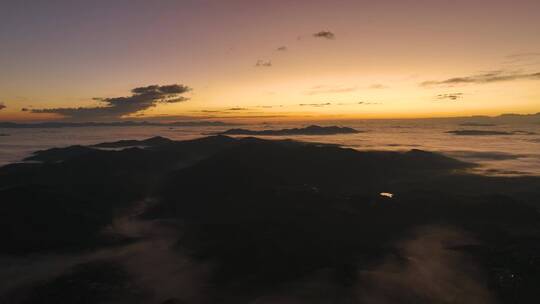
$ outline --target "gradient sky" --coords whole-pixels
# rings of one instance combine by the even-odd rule
[[[129,0],[98,1],[54,0],[42,1],[8,0],[2,2],[0,13],[0,106],[1,120],[41,120],[62,118],[60,114],[38,113],[40,109],[109,106],[113,104],[93,99],[127,96],[126,102],[143,98],[130,92],[133,88],[154,85],[182,84],[192,89],[179,95],[190,99],[182,102],[159,102],[153,100],[122,118],[169,116],[174,118],[279,117],[338,117],[383,118],[477,115],[540,112],[540,0],[499,1],[495,0],[435,0],[323,1],[315,0],[281,1],[237,0],[149,1]],[[90,117],[90,121],[104,117]]]

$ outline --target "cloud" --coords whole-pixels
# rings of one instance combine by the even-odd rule
[[[350,105],[377,105],[381,103],[375,102],[367,102],[361,101],[359,102],[352,102],[346,103],[348,102],[342,103],[338,103],[337,105],[343,106]]]
[[[492,151],[474,151],[462,150],[460,151],[448,151],[444,152],[444,153],[453,157],[460,158],[470,159],[475,160],[490,160],[497,161],[508,160],[512,160],[527,157],[527,155],[519,154],[514,154],[502,152]]]
[[[70,119],[93,120],[116,119],[148,109],[162,103],[162,104],[183,102],[190,99],[180,95],[191,91],[191,88],[184,85],[176,84],[170,85],[152,85],[144,87],[138,87],[131,90],[132,96],[108,98],[94,98],[94,100],[104,104],[104,106],[69,108],[55,108],[35,109],[29,110],[33,113],[49,113],[58,114]]]
[[[378,102],[365,102],[361,101],[356,104],[363,105],[378,105],[382,103]]]
[[[226,110],[207,110],[193,111],[195,112],[199,112],[208,114],[203,119],[223,119],[244,118],[277,118],[286,117],[289,115],[283,114],[266,114],[266,112],[260,111],[236,112],[225,109]]]
[[[30,110],[27,108],[21,108],[21,111],[23,112],[27,112]]]
[[[272,63],[271,60],[266,61],[264,60],[257,60],[256,64],[254,65],[257,67],[272,67]]]
[[[355,91],[358,89],[356,86],[352,87],[342,86],[319,85],[318,85],[313,87],[308,91],[306,93],[307,95],[326,94],[339,93],[343,93]]]
[[[449,86],[471,84],[482,84],[487,83],[508,81],[523,80],[540,80],[540,72],[534,73],[514,73],[506,71],[493,71],[487,73],[469,76],[459,77],[450,78],[445,80],[439,81],[426,81],[419,84],[426,87],[433,86]]]
[[[318,107],[328,106],[332,104],[329,102],[326,103],[320,103],[304,104],[299,104],[299,106],[303,106]]]
[[[223,117],[229,117],[228,115],[243,115],[264,114],[265,112],[258,111],[258,110],[246,107],[230,107],[232,108],[212,109],[195,110],[192,112],[197,112],[210,114],[214,114],[227,115]],[[212,116],[213,119],[216,116]],[[255,106],[252,108],[256,108]]]
[[[505,57],[508,59],[519,59],[535,57],[540,57],[540,52],[524,52],[522,53],[518,53],[510,54]]]
[[[368,87],[370,89],[384,89],[388,88],[388,87],[382,84],[373,84]]]
[[[381,264],[371,269],[360,271],[358,275],[358,281],[355,285],[359,303],[377,303],[381,304],[398,303],[442,303],[446,302],[463,303],[495,303],[493,294],[487,287],[481,270],[463,250],[453,250],[448,247],[463,248],[468,245],[476,245],[477,241],[466,233],[453,228],[431,226],[418,229],[414,236],[401,242],[392,254],[388,255]]]
[[[260,108],[275,108],[279,107],[280,108],[284,107],[284,105],[260,105],[255,107]]]
[[[436,99],[441,100],[449,100],[454,101],[458,99],[463,98],[464,93],[448,93],[444,94],[438,94],[436,97]]]
[[[277,48],[276,51],[278,51],[283,52],[288,50],[287,46],[281,46]]]
[[[5,108],[6,108],[5,104],[1,103],[0,104],[0,110],[4,109]]]
[[[225,111],[221,110],[201,110],[197,112],[208,113],[222,113]]]
[[[316,33],[315,34],[314,32],[313,37],[318,38],[322,38],[331,40],[335,39],[335,34],[333,32],[327,31],[321,31]]]
[[[535,66],[540,64],[540,52],[523,52],[519,53],[516,53],[505,56],[505,60],[502,64],[513,66],[511,67],[518,68],[516,67],[530,68],[531,66]]]

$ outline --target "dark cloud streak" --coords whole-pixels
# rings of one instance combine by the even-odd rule
[[[511,54],[506,56],[506,58],[511,59],[531,58],[532,57],[540,57],[540,52],[526,52],[522,53],[517,53]]]
[[[314,32],[313,37],[318,38],[322,38],[332,40],[334,40],[336,36],[335,35],[333,32],[327,31],[321,31],[316,33],[315,34]]]
[[[330,106],[332,104],[329,102],[325,103],[320,103],[304,104],[299,104],[299,106],[303,106],[318,107]]]
[[[449,100],[454,101],[458,99],[463,98],[464,93],[448,93],[444,94],[438,94],[436,97],[436,99],[441,100]]]
[[[272,67],[272,63],[269,59],[268,61],[262,60],[258,60],[255,65],[257,67]]]
[[[58,114],[68,118],[82,120],[99,120],[118,119],[128,115],[136,113],[153,107],[160,103],[165,104],[183,102],[190,99],[180,95],[191,91],[191,88],[184,85],[176,84],[170,85],[153,85],[142,87],[138,87],[131,90],[132,95],[125,97],[103,98],[93,98],[99,102],[105,104],[105,106],[70,108],[56,108],[34,109],[31,110],[32,113],[47,113]]]
[[[525,80],[540,80],[540,72],[534,73],[513,73],[505,71],[494,71],[486,73],[477,75],[451,78],[445,80],[439,81],[426,81],[421,83],[420,85],[425,87],[434,86],[449,86],[471,84],[483,84],[487,83],[508,81]]]

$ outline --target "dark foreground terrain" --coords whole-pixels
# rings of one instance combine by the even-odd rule
[[[442,155],[418,150],[403,152],[362,152],[330,145],[219,136],[177,142],[162,138],[101,144],[93,147],[75,146],[36,152],[29,160],[38,161],[0,167],[0,251],[0,303],[416,303],[539,303],[540,276],[540,177],[490,177],[466,173],[474,166]]]

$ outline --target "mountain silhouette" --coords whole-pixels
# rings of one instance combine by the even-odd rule
[[[348,134],[354,134],[362,132],[349,127],[329,126],[323,127],[325,126],[310,125],[310,126],[303,128],[280,129],[278,130],[251,130],[238,128],[234,129],[230,129],[218,134],[225,135],[244,135],[263,136],[261,135],[270,136],[276,136],[299,135],[325,135]]]
[[[139,236],[105,233],[125,211],[134,208],[138,202],[151,198],[152,202],[136,218],[143,223],[166,223],[174,245],[165,249],[174,261],[163,269],[188,258],[195,264],[213,265],[207,275],[207,283],[212,288],[205,293],[208,303],[252,302],[264,295],[275,295],[304,280],[324,277],[324,290],[335,290],[334,296],[342,302],[351,301],[361,285],[367,288],[375,279],[365,275],[389,256],[400,265],[410,263],[406,254],[393,245],[410,238],[410,233],[421,227],[446,227],[472,235],[477,241],[456,245],[446,245],[441,250],[465,256],[485,273],[486,286],[502,303],[531,303],[536,297],[536,287],[540,280],[540,264],[536,263],[540,233],[540,217],[537,211],[540,199],[540,177],[491,177],[470,173],[475,164],[461,161],[436,153],[418,150],[400,152],[380,151],[358,151],[337,146],[284,140],[267,140],[253,137],[235,138],[219,135],[184,141],[174,141],[158,137],[140,141],[122,141],[89,147],[75,146],[37,152],[30,163],[11,164],[0,168],[0,219],[3,224],[0,234],[3,240],[2,254],[13,256],[44,254],[80,254],[94,250],[113,250],[139,244],[144,240]],[[60,290],[77,290],[68,297],[88,295],[90,303],[99,303],[102,299],[129,300],[133,303],[149,303],[143,286],[136,297],[122,288],[137,280],[118,257],[108,260],[104,258],[93,263],[80,263],[68,273],[10,292],[1,299],[25,298],[26,303],[54,302]],[[401,300],[428,304],[432,299],[409,294]],[[467,272],[469,262],[444,269]],[[181,302],[178,294],[170,294],[162,300]],[[152,232],[153,237],[162,237],[163,229]],[[419,264],[430,268],[429,259]],[[162,249],[149,247],[149,254]],[[113,147],[118,149],[104,150],[96,147]],[[95,290],[96,286],[116,286]],[[154,259],[155,268],[161,262]]]

